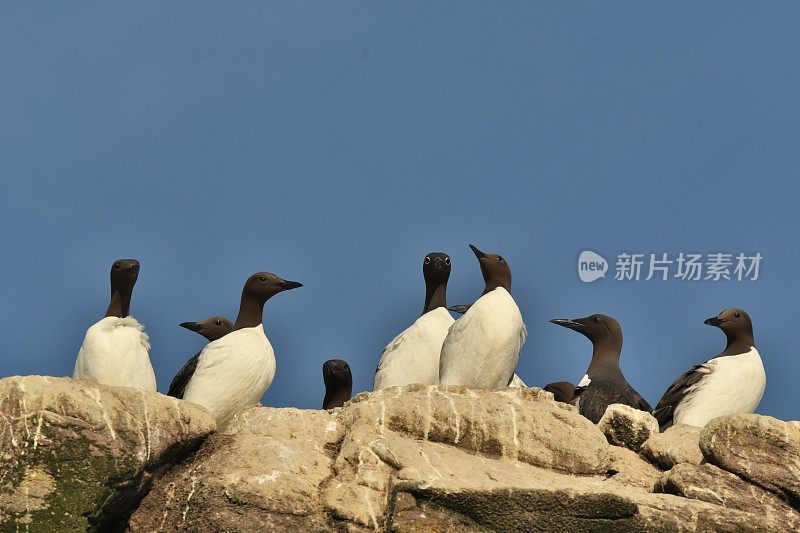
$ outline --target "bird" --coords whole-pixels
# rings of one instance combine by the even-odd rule
[[[527,386],[523,380],[515,373],[514,373],[507,387],[514,388],[527,388]],[[471,306],[471,304],[462,304],[449,307],[448,306],[448,310],[463,315]]]
[[[233,330],[233,323],[225,317],[219,316],[213,316],[203,321],[197,322],[184,322],[178,325],[185,328],[198,333],[204,337],[210,342],[217,340]],[[201,352],[199,352],[192,357],[187,362],[175,376],[170,384],[167,395],[181,399],[188,381],[194,372]]]
[[[502,256],[492,253],[485,253],[470,243],[470,247],[478,260],[485,284],[482,296],[465,310],[464,314],[452,324],[443,343],[440,358],[440,384],[492,389],[506,388],[512,381],[520,352],[527,335],[527,330],[518,307],[511,295],[511,269]]]
[[[266,301],[280,292],[302,287],[302,283],[285,280],[270,272],[258,272],[249,277],[243,287],[239,311],[231,332],[220,338],[207,344],[198,357],[197,364],[185,387],[183,399],[204,406],[216,420],[218,430],[223,430],[235,414],[258,403],[273,381],[276,368],[276,362],[273,349],[264,331],[262,322],[263,308]]]
[[[205,320],[197,322],[184,322],[179,324],[180,327],[196,332],[204,337],[210,342],[216,340],[233,331],[233,323],[228,319],[222,316],[213,316]]]
[[[346,361],[339,359],[332,359],[325,362],[322,367],[324,384],[326,389],[322,408],[326,410],[340,407],[352,397],[352,376],[350,367]]]
[[[645,399],[627,382],[619,366],[619,362],[623,341],[621,325],[613,318],[602,314],[594,314],[586,317],[574,319],[552,319],[552,323],[577,331],[587,337],[592,343],[593,349],[592,358],[586,373],[575,391],[579,413],[597,424],[610,404],[623,404],[650,413],[652,409]]]
[[[566,403],[572,403],[575,398],[575,385],[570,382],[563,381],[559,382],[550,383],[544,386],[543,389],[553,394],[555,401]]]
[[[421,316],[412,324],[392,339],[383,350],[374,376],[373,391],[395,386],[402,386],[414,383],[429,385],[439,384],[439,358],[443,342],[454,320],[447,310],[446,297],[447,284],[451,271],[451,258],[444,252],[431,252],[424,256],[422,267],[426,290],[424,304]]]
[[[111,299],[104,318],[89,327],[77,357],[73,374],[73,379],[89,379],[104,385],[129,387],[156,392],[156,378],[149,356],[150,342],[142,324],[129,314],[130,304],[133,288],[138,278],[140,263],[134,259],[117,259],[112,265],[110,273]]]
[[[761,357],[755,346],[751,317],[741,308],[730,308],[724,310],[715,317],[704,320],[705,324],[717,327],[725,334],[727,342],[725,350],[707,361],[697,365],[680,376],[667,390],[658,403],[653,414],[658,421],[662,432],[674,424],[681,424],[702,427],[713,418],[727,415],[753,413],[760,402],[766,386],[766,376]]]

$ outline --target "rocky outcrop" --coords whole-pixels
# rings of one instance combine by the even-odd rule
[[[786,422],[770,417],[750,414],[718,418],[711,421],[703,430],[700,440],[700,447],[707,461],[744,479],[778,495],[796,507],[800,504],[800,425],[795,422]]]
[[[32,376],[0,379],[0,461],[0,530],[52,531],[111,530],[122,526],[159,473],[193,451],[205,436],[214,429],[214,421],[202,407],[154,393],[119,387],[107,387],[65,378]]]
[[[767,492],[720,470],[702,470],[717,481],[719,498],[702,498],[685,475],[664,473],[628,448],[609,445],[604,434],[570,406],[554,402],[550,395],[537,389],[479,391],[453,387],[408,386],[359,395],[341,408],[330,412],[289,409],[254,408],[236,417],[224,433],[209,438],[197,455],[159,480],[130,521],[130,531],[255,531],[305,528],[315,531],[557,531],[611,530],[618,531],[707,531],[790,530],[796,522],[796,511],[778,498],[761,498]]]
[[[611,404],[607,409],[598,423],[598,427],[606,437],[610,445],[623,446],[634,451],[638,451],[644,442],[659,431],[658,421],[649,413],[623,404]]]
[[[716,419],[703,430],[677,426],[662,435],[652,435],[641,445],[643,436],[653,433],[647,417],[614,408],[602,430],[578,414],[573,406],[554,402],[550,393],[528,388],[482,391],[453,387],[412,386],[359,394],[342,408],[326,411],[256,407],[237,415],[223,432],[204,437],[214,428],[210,417],[201,407],[151,393],[62,379],[32,377],[1,380],[3,427],[0,439],[0,529],[43,531],[77,530],[180,531],[394,531],[399,532],[562,531],[793,531],[800,527],[797,500],[798,425],[755,415]]]
[[[778,497],[759,487],[746,482],[734,474],[725,471],[711,464],[695,465],[684,463],[676,466],[666,475],[663,488],[665,492],[703,501],[733,509],[743,509],[765,518],[768,522],[785,524],[789,528],[796,530],[800,524],[798,513]]]
[[[397,486],[431,486],[434,482],[465,483],[471,480],[494,490],[513,482],[526,483],[546,473],[570,479],[567,474],[604,475],[610,451],[601,432],[571,407],[553,402],[549,395],[538,389],[512,389],[494,392],[479,392],[457,387],[411,386],[361,394],[334,412],[262,408],[250,410],[235,418],[224,434],[211,438],[196,459],[164,479],[149,495],[131,521],[131,530],[221,528],[227,522],[217,510],[229,507],[231,497],[242,504],[236,510],[256,527],[286,527],[298,523],[319,525],[328,520],[371,528],[385,527]],[[242,449],[252,456],[243,461]],[[564,439],[574,443],[564,447]]]
[[[668,470],[676,465],[684,463],[688,464],[699,465],[704,458],[699,446],[699,441],[702,428],[682,424],[678,424],[670,427],[662,433],[654,435],[643,444],[640,451],[643,456],[655,465],[664,470]]]
[[[325,488],[330,482],[334,465],[334,451],[338,449],[344,436],[343,427],[330,412],[293,409],[258,409],[249,410],[233,420],[224,434],[217,434],[209,438],[196,456],[166,477],[154,489],[131,520],[130,527],[133,531],[177,530],[210,531],[287,531],[305,528],[315,531],[328,529],[329,519],[322,497]]]

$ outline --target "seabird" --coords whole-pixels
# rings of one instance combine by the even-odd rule
[[[743,309],[731,308],[723,311],[717,316],[705,320],[705,324],[720,328],[726,334],[727,344],[723,352],[704,363],[699,364],[680,376],[667,390],[658,403],[653,414],[659,422],[662,431],[673,425],[679,423],[702,427],[713,418],[727,415],[752,413],[759,404],[765,389],[766,377],[761,357],[755,346],[751,319]]]
[[[215,316],[199,322],[184,322],[178,325],[185,328],[198,333],[204,337],[210,342],[217,340],[233,330],[233,323],[225,317]],[[167,395],[178,398],[183,398],[184,391],[189,380],[195,371],[201,351],[192,356],[173,379],[170,385]]]
[[[527,332],[519,309],[511,295],[511,272],[507,262],[500,255],[482,252],[470,243],[471,249],[478,259],[485,283],[485,288],[481,297],[451,326],[442,346],[440,362],[440,384],[445,385],[460,385],[472,388],[487,388],[496,389],[508,387],[511,382]]]
[[[227,318],[220,316],[213,316],[203,321],[195,322],[184,322],[179,324],[179,326],[199,334],[206,338],[210,342],[216,340],[233,331],[233,323]]]
[[[218,429],[224,429],[233,416],[246,408],[258,403],[271,384],[274,377],[276,366],[274,351],[264,331],[262,323],[263,307],[268,299],[281,292],[303,286],[297,282],[284,280],[276,275],[268,272],[259,272],[249,277],[243,288],[239,312],[232,332],[208,344],[200,353],[195,370],[189,379],[184,392],[184,400],[204,406],[216,420]]]
[[[392,339],[382,352],[374,377],[373,391],[394,386],[402,386],[414,383],[430,385],[439,383],[439,358],[443,342],[454,320],[446,308],[446,289],[451,270],[451,259],[447,254],[439,252],[431,252],[424,257],[422,270],[426,288],[425,300],[422,315],[411,325]]]
[[[156,391],[156,380],[149,356],[150,343],[143,326],[133,317],[129,315],[130,302],[133,288],[137,280],[140,266],[136,259],[118,259],[112,265],[110,274],[111,288],[111,299],[104,318],[88,328],[82,345],[79,351],[73,373],[74,379],[91,379],[105,385],[133,387],[147,391]]]
[[[527,388],[527,386],[523,380],[515,373],[514,373],[507,387],[514,388]],[[455,305],[447,308],[449,311],[454,312],[461,315],[465,314],[467,310],[471,307],[471,304],[464,304],[460,305]]]
[[[598,423],[608,406],[612,404],[624,404],[646,412],[651,412],[652,408],[644,399],[626,380],[619,366],[619,362],[623,341],[621,325],[609,315],[595,314],[587,317],[575,319],[552,319],[552,323],[574,330],[584,335],[592,342],[593,348],[592,359],[585,375],[575,392],[579,412],[594,423]]]
[[[576,387],[570,382],[563,381],[561,382],[555,382],[547,384],[543,388],[544,390],[552,393],[556,401],[567,403],[572,403],[575,398],[575,391]]]
[[[323,373],[323,378],[326,390],[323,402],[323,409],[332,409],[341,406],[352,397],[352,376],[350,368],[347,362],[339,359],[332,359],[325,362],[322,369]]]

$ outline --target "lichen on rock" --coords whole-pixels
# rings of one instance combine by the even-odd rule
[[[0,415],[3,421],[0,436],[0,529],[24,528],[30,531],[70,531],[92,529],[112,529],[125,522],[149,488],[155,475],[193,450],[214,428],[213,419],[200,407],[157,394],[119,387],[105,387],[95,383],[40,376],[6,378],[0,381]]]

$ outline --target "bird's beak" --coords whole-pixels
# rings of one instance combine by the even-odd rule
[[[704,324],[718,327],[725,322],[725,321],[721,319],[718,317],[712,317],[712,318],[705,319]]]
[[[585,327],[585,325],[577,321],[569,319],[551,319],[550,322],[563,327],[574,330],[579,330]]]
[[[197,332],[201,329],[201,325],[197,322],[186,322],[179,324],[179,326],[188,329],[192,331]]]
[[[281,289],[284,290],[289,290],[301,287],[303,286],[300,282],[290,281],[284,280],[282,284],[281,285]]]
[[[478,259],[486,258],[486,254],[479,250],[478,248],[471,244],[469,244],[469,246]]]

